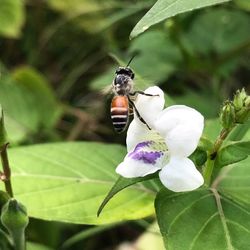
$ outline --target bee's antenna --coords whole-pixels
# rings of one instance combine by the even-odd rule
[[[135,57],[136,56],[138,55],[138,51],[136,52],[135,52],[129,61],[126,67],[127,68]]]

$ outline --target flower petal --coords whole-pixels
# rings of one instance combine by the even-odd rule
[[[150,131],[149,129],[140,122],[134,119],[130,124],[127,131],[126,143],[127,147],[127,151],[129,152],[134,149],[137,144],[144,141],[147,141],[148,134]]]
[[[136,99],[135,104],[135,105],[138,111],[141,116],[147,123],[150,127],[153,127],[155,119],[162,110],[164,106],[165,101],[163,92],[159,87],[155,86],[147,88],[144,92],[145,93],[155,95],[160,95],[158,96],[148,96],[140,94],[139,93]],[[135,114],[134,119],[139,120],[139,119]]]
[[[200,137],[201,137],[204,125],[204,118],[199,112],[192,108],[182,105],[174,105],[162,111],[155,122],[155,128],[165,139],[169,152],[171,156],[187,157],[195,150],[199,142]]]
[[[160,179],[164,186],[173,191],[176,192],[190,191],[196,189],[202,185],[203,185],[204,181],[203,177],[200,173],[196,168],[194,164],[190,159],[186,158],[171,158],[169,162],[166,166],[165,165],[159,174]]]
[[[130,178],[135,177],[142,177],[147,175],[153,173],[162,168],[163,162],[165,155],[165,153],[160,151],[150,149],[152,145],[153,147],[154,142],[150,141],[146,141],[148,142],[143,142],[138,144],[133,151],[127,154],[123,162],[119,164],[117,168],[116,167],[116,172],[124,177]]]
[[[134,119],[130,124],[128,129],[127,132],[126,143],[127,147],[127,151],[129,152],[135,148],[137,144],[145,141],[158,140],[159,140],[160,135],[155,131],[153,130],[149,130],[146,126],[136,119]]]

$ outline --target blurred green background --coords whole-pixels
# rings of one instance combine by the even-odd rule
[[[94,141],[124,143],[126,134],[118,135],[114,133],[109,115],[109,106],[112,95],[103,93],[103,89],[111,85],[116,67],[120,65],[125,66],[134,53],[139,53],[130,65],[135,72],[135,88],[142,90],[149,86],[158,85],[167,93],[166,106],[175,103],[188,105],[197,109],[207,118],[212,119],[217,117],[223,101],[232,96],[234,91],[244,86],[249,93],[250,87],[250,4],[249,0],[239,0],[179,15],[152,27],[144,33],[130,41],[129,36],[132,29],[155,1],[149,0],[138,1],[132,0],[25,0],[0,0],[0,102],[4,109],[6,126],[11,146],[60,141]],[[145,231],[155,218],[150,218],[147,220],[124,223],[120,225],[93,227],[32,220],[27,233],[28,240],[46,245],[52,249],[57,249],[70,237],[80,232],[86,233],[66,249],[114,249],[125,241],[134,240]],[[138,249],[153,249],[144,247]]]

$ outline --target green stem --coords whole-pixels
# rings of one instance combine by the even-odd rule
[[[26,249],[25,238],[24,230],[17,230],[11,233],[12,240],[13,238],[14,248],[16,250],[24,250]]]
[[[228,129],[222,129],[219,136],[217,138],[212,149],[209,153],[208,155],[208,159],[206,164],[203,176],[204,176],[205,185],[210,186],[211,179],[213,172],[214,168],[214,164],[217,156],[217,153],[221,147],[224,141],[234,127],[234,126]]]
[[[2,179],[4,182],[6,192],[11,196],[9,197],[13,197],[13,192],[11,182],[11,172],[10,168],[9,163],[7,152],[7,148],[9,144],[7,143],[3,145],[0,152],[1,162],[2,160],[3,173],[3,177]]]
[[[208,158],[204,173],[204,181],[206,186],[209,186],[211,181],[211,177],[213,172],[214,166],[214,160],[212,160],[209,158]]]

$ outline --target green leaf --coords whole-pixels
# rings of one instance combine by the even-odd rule
[[[46,246],[39,244],[31,242],[27,242],[27,250],[52,250],[52,249]]]
[[[38,72],[31,68],[23,67],[16,70],[12,75],[5,72],[0,79],[0,102],[3,108],[5,115],[5,124],[8,137],[11,143],[16,143],[22,141],[30,134],[34,134],[43,129],[51,129],[55,124],[58,119],[61,112],[61,108],[52,91],[49,86],[48,82]]]
[[[237,142],[229,143],[221,148],[217,155],[216,161],[215,164],[216,167],[221,167],[244,160],[245,159],[250,155],[250,141],[240,141],[242,142]]]
[[[248,158],[242,161],[230,165],[223,168],[221,172],[220,176],[217,180],[217,183],[219,179],[220,181],[218,187],[219,191],[228,196],[231,200],[235,200],[241,204],[245,207],[250,208],[250,170],[249,165],[250,167],[250,157],[248,157]]]
[[[164,189],[158,193],[155,203],[157,217],[161,232],[164,240],[165,246],[168,250],[184,250],[188,249],[197,250],[203,249],[224,250],[226,249],[231,250],[237,249],[246,250],[249,248],[250,216],[250,197],[249,193],[250,185],[250,158],[224,168],[213,184],[211,189],[200,189],[190,192],[178,193],[174,193]]]
[[[233,50],[236,50],[247,43],[249,43],[250,36],[249,32],[249,27],[250,17],[245,13],[241,11],[233,9],[217,8],[212,11],[204,12],[200,12],[194,19],[187,31],[185,35],[185,45],[191,54],[197,55],[197,52],[201,54],[211,55],[211,53],[216,52],[219,54],[228,53]],[[231,60],[225,60],[225,63],[228,63],[229,68],[237,66],[235,62]],[[232,31],[235,34],[232,37]]]
[[[50,128],[55,125],[61,112],[61,109],[53,91],[50,86],[47,80],[44,76],[34,69],[30,67],[25,66],[16,69],[13,73],[13,77],[17,82],[18,86],[23,86],[27,92],[31,94],[33,99],[36,100],[37,108],[36,112],[39,114],[39,125],[46,128]]]
[[[1,0],[0,15],[0,35],[11,38],[16,38],[20,36],[21,30],[22,25],[23,27],[25,17],[24,6],[24,1],[16,0]]]
[[[139,182],[140,182],[154,178],[158,177],[158,173],[154,173],[145,177],[132,178],[128,178],[120,177],[118,179],[105,198],[101,204],[97,212],[97,216],[99,216],[106,205],[116,194],[126,188]]]
[[[7,250],[13,250],[13,247],[11,245],[10,238],[8,234],[4,231],[1,228],[0,230],[0,249]]]
[[[233,130],[230,134],[229,139],[233,141],[246,140],[250,140],[250,118],[246,123],[242,124],[238,124]]]
[[[136,25],[132,31],[131,33],[131,37],[134,37],[138,35],[146,30],[151,26],[160,22],[168,18],[176,15],[182,13],[190,11],[196,9],[221,3],[229,1],[227,0],[202,0],[204,1],[196,0],[189,1],[183,0],[158,0],[154,5],[143,17]]]
[[[100,224],[116,222],[125,220],[142,218],[154,214],[153,202],[155,192],[147,187],[140,185],[136,185],[117,194],[107,205],[101,216],[98,219],[96,214],[99,206],[117,179],[117,175],[115,171],[116,166],[121,162],[126,153],[125,148],[117,145],[113,145],[97,143],[77,143],[64,143],[46,144],[9,149],[9,157],[12,168],[12,179],[15,197],[26,206],[30,216],[46,220],[54,220],[73,223],[92,224]]]
[[[250,4],[249,0],[234,0],[235,4],[239,7],[243,9],[243,10],[250,11]]]

